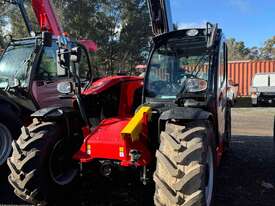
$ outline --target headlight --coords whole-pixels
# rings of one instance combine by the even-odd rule
[[[207,81],[206,81],[202,79],[188,79],[186,85],[186,91],[189,92],[198,92],[205,91],[207,88]]]
[[[67,94],[72,93],[73,89],[73,86],[71,82],[60,82],[62,83],[58,83],[57,88],[58,92],[62,93],[63,94]]]

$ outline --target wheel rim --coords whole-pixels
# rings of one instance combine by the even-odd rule
[[[50,156],[49,167],[51,177],[56,184],[61,185],[66,185],[72,182],[77,175],[78,174],[78,170],[76,168],[71,156],[65,154],[66,149],[65,148],[64,142],[65,141],[61,140],[56,143],[52,152]]]
[[[214,179],[214,169],[213,156],[212,149],[209,145],[207,156],[207,173],[206,175],[207,179],[205,191],[206,199],[206,205],[209,206],[211,205],[212,197],[213,193]]]
[[[12,141],[12,136],[8,128],[4,125],[0,123],[0,165],[2,165],[7,159],[10,154],[12,147],[11,145]]]

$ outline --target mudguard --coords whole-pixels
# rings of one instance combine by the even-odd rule
[[[47,107],[49,108],[44,108],[37,111],[30,116],[33,118],[34,118],[46,120],[58,120],[62,118],[65,118],[70,115],[75,114],[75,110],[73,108],[67,107]]]
[[[211,118],[212,116],[212,114],[211,113],[199,108],[183,107],[175,107],[170,110],[163,112],[161,116],[160,115],[160,120],[167,121],[172,119],[179,120],[206,120]]]

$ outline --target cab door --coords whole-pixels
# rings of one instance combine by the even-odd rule
[[[63,81],[68,77],[65,75],[62,77],[57,75],[57,56],[56,58],[57,45],[53,43],[52,47],[44,47],[41,55],[40,60],[35,70],[34,79],[32,83],[31,90],[33,96],[39,106],[39,108],[43,108],[51,106],[72,106],[72,99],[59,99],[60,94],[57,90],[57,84]]]
[[[217,84],[217,113],[220,142],[221,144],[223,141],[225,136],[226,124],[227,95],[227,65],[226,44],[222,42],[220,46],[219,59],[218,73]]]
[[[51,106],[58,106],[72,107],[72,100],[69,95],[68,98],[60,98],[61,94],[57,91],[57,87],[58,83],[65,81],[74,81],[68,77],[68,73],[64,70],[60,75],[58,71],[57,58],[56,52],[57,50],[57,45],[54,43],[52,47],[45,47],[43,52],[41,58],[40,62],[37,67],[34,80],[32,84],[32,94],[34,97],[40,108],[43,108]],[[91,66],[88,53],[84,46],[80,46],[82,55],[81,60],[78,66],[79,76],[84,85],[84,86],[88,83],[91,78]]]
[[[147,0],[148,2],[149,9],[150,13],[152,27],[153,33],[155,36],[163,34],[169,32],[173,31],[173,25],[171,11],[170,4],[170,0]]]

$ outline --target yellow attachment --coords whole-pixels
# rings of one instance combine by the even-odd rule
[[[144,114],[147,114],[148,116],[148,120],[150,120],[151,116],[152,110],[151,108],[147,106],[142,106],[138,111],[122,131],[121,134],[122,138],[129,136],[131,137],[133,142],[136,141],[138,141],[143,128],[142,127],[143,122]]]

